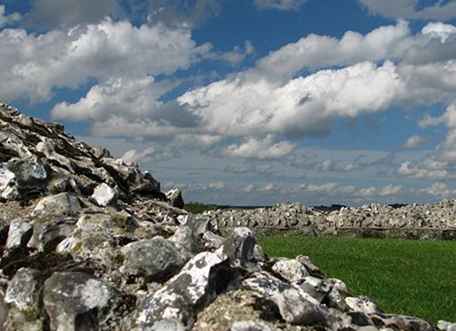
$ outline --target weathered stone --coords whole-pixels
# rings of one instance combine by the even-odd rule
[[[149,327],[143,328],[144,331],[186,331],[186,329],[184,326],[180,321],[170,319],[168,320],[163,320],[155,321],[153,325]]]
[[[17,188],[20,194],[23,198],[43,193],[46,189],[46,181],[48,177],[47,171],[44,166],[40,163],[32,159],[22,159],[14,158],[9,161],[7,167],[11,171],[15,174],[15,178],[17,183]]]
[[[185,261],[176,246],[171,242],[161,237],[156,237],[149,240],[143,240],[125,245],[121,250],[124,260],[121,272],[130,275],[143,276],[149,278],[158,278],[167,277],[184,265]]]
[[[91,197],[99,206],[105,207],[114,203],[115,203],[118,194],[116,190],[112,188],[108,185],[104,183],[97,185]]]
[[[281,259],[273,265],[271,269],[282,277],[292,282],[297,282],[304,279],[306,277],[310,275],[304,265],[298,261],[293,259]]]
[[[40,289],[38,280],[39,274],[36,270],[26,268],[22,268],[18,270],[8,286],[5,297],[5,302],[10,305],[7,322],[5,328],[7,330],[20,330],[41,331],[44,326],[40,317]]]
[[[453,323],[441,320],[442,321],[438,321],[437,326],[439,330],[446,331],[456,331],[456,323]]]
[[[215,253],[204,252],[197,255],[188,262],[177,275],[172,278],[160,289],[145,299],[144,303],[139,312],[137,322],[140,327],[147,327],[153,325],[155,321],[165,319],[175,319],[182,322],[187,327],[193,324],[194,307],[199,304],[203,304],[205,300],[209,300],[216,292],[216,286],[222,286],[214,283],[217,272],[215,269],[224,262],[224,259]]]
[[[56,216],[51,216],[47,217],[34,219],[32,223],[33,227],[33,233],[27,245],[27,247],[36,249],[41,252],[53,250],[58,244],[72,233],[75,227],[76,219],[70,217]]]
[[[8,236],[6,246],[7,250],[12,250],[21,247],[25,247],[32,234],[33,227],[30,223],[30,220],[19,218],[12,220],[9,226]]]
[[[7,200],[14,200],[19,198],[20,194],[18,190],[16,178],[15,174],[8,169],[5,164],[0,164],[0,198]]]
[[[223,244],[225,240],[226,239],[221,236],[217,235],[210,231],[208,231],[203,234],[202,238],[203,244],[205,249],[213,251],[223,246]]]
[[[229,257],[232,266],[239,267],[247,267],[254,262],[254,249],[256,242],[255,235],[250,229],[246,228],[235,228],[228,239],[224,242],[223,249],[223,253]]]
[[[359,312],[361,312],[365,314],[376,314],[381,313],[376,304],[368,298],[366,297],[346,297],[345,300],[346,303],[352,311]]]
[[[10,282],[7,289],[5,297],[5,302],[13,306],[23,312],[27,312],[31,314],[37,315],[39,306],[39,290],[37,278],[39,274],[36,270],[25,268],[21,268],[16,273],[16,274]]]
[[[424,320],[415,317],[400,315],[380,315],[382,316],[375,316],[380,319],[384,325],[384,328],[390,328],[395,330],[412,331],[433,331],[434,327],[428,322]]]
[[[44,293],[43,300],[45,308],[49,316],[51,324],[51,331],[75,331],[79,330],[90,331],[94,331],[99,330],[99,323],[107,312],[105,310],[111,308],[116,296],[115,291],[103,282],[83,273],[75,272],[64,272],[62,273],[54,273],[44,284]]]
[[[6,328],[5,324],[7,319],[8,313],[8,308],[6,303],[4,300],[4,296],[2,291],[0,288],[0,330],[4,330]]]
[[[290,323],[308,325],[318,322],[324,321],[324,308],[320,306],[318,301],[313,298],[298,287],[284,282],[265,272],[259,272],[242,282],[243,287],[249,290],[257,292],[262,297],[275,303],[279,309],[280,313],[284,320]]]
[[[191,228],[187,226],[179,226],[173,236],[167,239],[174,243],[181,253],[182,256],[187,260],[192,257],[194,252],[198,251],[198,244],[194,238],[193,233]]]
[[[272,329],[267,325],[261,322],[255,321],[237,321],[235,322],[234,322],[231,328],[231,331],[272,331]]]
[[[32,216],[38,216],[63,215],[71,215],[76,213],[81,210],[81,206],[78,198],[74,195],[65,192],[59,194],[46,197],[41,199],[36,206],[32,212]]]
[[[169,191],[165,194],[167,199],[173,207],[182,208],[184,207],[184,201],[182,196],[182,192],[177,188],[175,188]]]

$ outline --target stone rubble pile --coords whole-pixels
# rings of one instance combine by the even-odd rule
[[[208,331],[351,330],[355,331],[396,330],[414,331],[453,330],[456,325],[442,321],[436,326],[418,318],[384,313],[370,298],[354,296],[342,281],[328,277],[304,255],[291,259],[266,257],[257,243],[253,231],[246,227],[234,227],[224,238],[208,217],[190,214],[180,208],[183,202],[180,192],[159,193],[159,183],[135,167],[110,158],[107,151],[100,152],[65,135],[61,128],[27,118],[4,106],[0,111],[1,127],[0,155],[2,163],[2,200],[0,207],[0,331],[183,331],[187,330]],[[50,148],[37,148],[42,143]],[[54,180],[62,184],[52,186]]]
[[[325,210],[318,208],[308,208],[299,203],[289,204],[281,204],[275,205],[270,208],[244,209],[224,209],[205,211],[203,215],[210,218],[215,226],[217,226],[222,230],[240,226],[244,226],[255,229],[288,230],[299,230],[311,234],[344,234],[348,233],[366,235],[402,236],[406,238],[425,239],[456,239],[456,200],[444,200],[436,204],[410,205],[405,205],[397,207],[379,204],[371,204],[356,208],[342,207],[336,210]]]

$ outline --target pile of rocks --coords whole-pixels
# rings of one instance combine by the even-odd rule
[[[64,132],[63,126],[56,124],[49,124],[30,117],[25,116],[12,107],[4,104],[0,104],[0,198],[4,200],[25,200],[53,193],[72,192],[87,196],[93,195],[98,204],[105,206],[118,198],[127,202],[139,196],[151,198],[164,198],[160,192],[160,185],[150,174],[141,172],[137,165],[127,163],[118,159],[114,159],[106,149],[96,148],[76,140]]]
[[[29,119],[10,109],[0,109],[0,135],[8,138],[0,141],[0,148],[3,165],[2,179],[13,178],[3,188],[4,195],[0,207],[0,329],[10,331],[59,331],[132,330],[136,331],[197,330],[240,331],[317,330],[408,330],[413,331],[452,330],[455,325],[443,321],[437,326],[418,318],[386,314],[369,298],[353,296],[342,281],[328,277],[304,255],[291,259],[266,257],[256,242],[254,233],[246,227],[235,227],[223,238],[209,218],[190,214],[180,208],[182,198],[177,190],[161,195],[157,182],[134,167],[110,158],[108,152],[97,154],[93,148],[77,142],[55,126]],[[69,180],[56,191],[50,182]],[[45,155],[37,146],[42,142],[51,147]],[[17,168],[12,165],[27,161]],[[161,201],[152,198],[161,197]]]
[[[228,229],[238,226],[244,226],[255,229],[278,230],[297,230],[316,235],[323,234],[343,235],[378,236],[400,237],[414,239],[456,239],[456,200],[444,200],[438,203],[419,205],[415,204],[396,207],[379,204],[371,204],[356,208],[341,207],[337,210],[326,210],[319,208],[308,208],[300,204],[279,204],[269,208],[247,209],[224,209],[208,211],[202,214],[210,218],[215,226],[218,226],[221,230]]]

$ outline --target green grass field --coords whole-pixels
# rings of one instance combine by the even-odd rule
[[[308,255],[328,276],[341,279],[358,295],[366,295],[374,299],[386,313],[398,313],[416,316],[435,322],[442,320],[456,321],[456,242],[430,241],[415,241],[360,239],[322,238],[307,237],[295,234],[274,234],[276,235],[261,236],[259,240],[268,255],[272,256],[293,257],[300,255]]]

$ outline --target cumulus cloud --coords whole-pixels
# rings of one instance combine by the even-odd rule
[[[409,149],[413,149],[421,146],[427,142],[427,140],[426,139],[422,137],[417,135],[412,135],[414,136],[409,137],[406,141],[402,146],[404,148]]]
[[[129,150],[123,154],[120,158],[126,162],[133,163],[146,162],[151,160],[158,161],[163,161],[172,159],[178,156],[178,152],[168,147],[162,146],[150,146],[141,150],[133,149]]]
[[[296,146],[290,143],[286,142],[275,142],[273,135],[269,135],[261,140],[254,138],[249,138],[241,143],[240,145],[231,145],[227,147],[224,151],[224,155],[235,157],[257,159],[263,160],[272,159],[276,159],[281,158],[289,154],[294,150]]]
[[[425,26],[422,31],[414,35],[411,33],[408,23],[404,21],[399,21],[396,25],[383,26],[375,29],[365,35],[352,31],[348,31],[339,39],[327,36],[311,34],[284,46],[258,61],[255,73],[275,79],[289,79],[305,69],[317,69],[332,66],[345,66],[365,61],[377,62],[386,60],[400,61],[404,64],[425,64],[453,59],[456,51],[456,29],[453,25],[430,23]]]
[[[232,65],[238,65],[244,61],[247,57],[255,53],[255,48],[251,42],[247,40],[244,44],[244,47],[236,46],[231,51],[225,52],[214,52],[209,55],[205,58],[222,61],[228,63]]]
[[[430,127],[444,124],[443,125],[447,126],[448,130],[445,140],[442,144],[438,146],[438,157],[445,163],[456,164],[456,103],[451,103],[447,108],[445,112],[440,116],[436,117],[426,116],[419,122],[420,126],[425,127]]]
[[[434,3],[436,4],[431,4],[420,9],[418,7],[418,0],[360,0],[360,3],[368,8],[371,13],[393,18],[415,19],[424,20],[437,20],[446,21],[456,17],[456,3],[453,1],[443,4],[441,0]]]
[[[416,162],[408,161],[402,162],[398,170],[398,174],[402,176],[423,179],[436,179],[445,178],[449,177],[449,173],[447,169],[448,163],[437,160],[430,158],[426,158],[420,162]]]
[[[366,62],[338,70],[324,70],[309,76],[294,79],[282,86],[264,79],[254,80],[245,79],[238,77],[217,82],[205,87],[189,92],[178,98],[178,102],[200,119],[206,129],[217,134],[236,136],[277,133],[321,133],[327,130],[328,120],[338,116],[353,118],[360,114],[381,111],[389,107],[391,103],[403,89],[403,85],[394,65],[388,62],[381,66]]]
[[[22,17],[21,14],[17,13],[13,13],[9,15],[6,15],[6,9],[5,5],[0,5],[0,28],[1,28],[8,25],[16,23],[20,21]]]
[[[425,26],[422,31],[423,35],[429,35],[435,38],[440,38],[441,42],[444,43],[451,37],[456,34],[456,27],[452,25],[439,22],[435,23],[431,23]]]
[[[15,29],[0,30],[0,58],[3,69],[0,74],[0,87],[3,97],[10,100],[25,96],[35,99],[47,99],[55,87],[64,87],[75,88],[91,79],[103,81],[116,77],[138,78],[145,75],[172,74],[177,70],[187,68],[193,63],[199,60],[201,56],[208,53],[210,46],[206,44],[199,46],[192,40],[190,31],[183,29],[170,29],[160,24],[152,26],[144,25],[137,27],[128,22],[115,22],[105,19],[101,23],[68,30],[56,30],[40,35],[28,34],[25,30]]]
[[[431,187],[426,188],[418,190],[419,193],[423,193],[427,194],[441,198],[447,198],[452,197],[456,195],[456,191],[449,188],[447,184],[443,182],[435,182],[437,183],[433,183]]]
[[[288,10],[297,10],[308,0],[255,0],[255,4],[258,8],[263,9],[274,9],[287,11]]]

